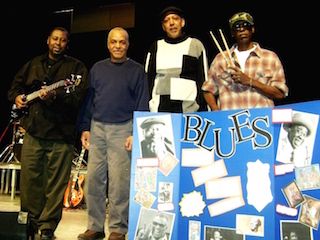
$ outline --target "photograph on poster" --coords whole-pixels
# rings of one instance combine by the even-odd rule
[[[312,228],[317,230],[319,225],[320,217],[320,200],[318,199],[316,199],[307,195],[304,195],[305,200],[301,205],[298,221]]]
[[[153,194],[149,192],[144,190],[145,189],[139,189],[141,190],[137,191],[135,196],[134,199],[135,202],[146,208],[151,208],[156,199],[156,198]]]
[[[153,116],[143,117],[137,118],[138,136],[140,144],[141,156],[143,158],[157,158],[161,161],[169,153],[175,157],[175,151],[173,133],[172,123],[170,115],[161,115],[159,116]]]
[[[199,221],[189,220],[188,236],[188,240],[200,240],[201,228],[201,222]]]
[[[141,189],[146,190],[144,191],[155,192],[156,191],[157,183],[157,172],[158,168],[156,167],[136,167],[135,169],[135,173],[134,186],[136,191],[140,190]]]
[[[243,234],[237,234],[235,229],[216,226],[211,226],[207,225],[206,227],[205,225],[205,240],[230,240],[228,239],[237,240],[244,240],[245,238]]]
[[[168,176],[173,170],[177,165],[178,163],[178,159],[171,154],[172,153],[167,153],[166,156],[161,159],[159,159],[159,166],[158,168],[161,173],[165,176]]]
[[[295,181],[290,182],[288,185],[281,189],[286,199],[289,206],[293,208],[295,208],[304,201],[304,198],[297,185]]]
[[[142,208],[140,210],[139,218],[135,234],[135,240],[139,240],[160,239],[171,239],[171,237],[174,221],[175,215],[174,213],[164,212],[153,209]]]
[[[292,111],[292,121],[284,123],[281,126],[279,137],[278,145],[277,149],[276,160],[283,163],[294,163],[295,167],[309,166],[311,163],[313,151],[318,124],[319,119],[319,115],[305,112],[296,111]]]
[[[305,190],[320,189],[320,175],[319,164],[314,164],[305,167],[295,168],[295,174],[296,182],[300,190]]]
[[[159,182],[158,199],[158,203],[168,203],[172,202],[173,188],[173,183],[171,182]]]
[[[263,237],[264,235],[264,217],[262,216],[253,215],[237,214],[236,217],[236,233],[241,234],[254,236],[258,236]]]
[[[297,221],[281,220],[280,221],[280,233],[281,239],[279,240],[317,240],[317,238],[313,238],[312,230],[313,229],[309,227],[302,224]]]
[[[178,160],[176,157],[174,142],[172,122],[171,115],[165,114],[166,115],[143,117],[137,118],[138,134],[138,139],[139,137],[141,155],[142,159],[149,159],[151,158],[158,159],[158,169],[163,175],[168,176],[171,172],[178,164]]]

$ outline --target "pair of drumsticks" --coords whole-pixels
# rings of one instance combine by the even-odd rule
[[[234,62],[233,64],[231,53],[223,33],[221,29],[219,29],[219,31],[227,53],[227,55],[225,54],[216,38],[213,34],[211,30],[210,33],[218,49],[226,61],[228,66],[234,66]]]

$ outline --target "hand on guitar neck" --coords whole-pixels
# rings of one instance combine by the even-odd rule
[[[29,103],[37,98],[39,98],[42,100],[46,100],[50,98],[56,99],[56,89],[63,87],[66,89],[66,93],[71,93],[69,92],[74,91],[75,87],[79,85],[81,81],[82,76],[81,75],[77,75],[71,74],[71,79],[69,79],[61,80],[50,85],[46,85],[41,87],[40,89],[29,94],[24,94],[18,95],[15,99],[15,103],[12,108],[11,117],[14,118],[19,118],[25,115],[28,111],[27,112],[28,103]]]

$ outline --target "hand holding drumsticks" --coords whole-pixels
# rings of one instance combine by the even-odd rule
[[[235,83],[239,83],[243,85],[246,85],[252,87],[252,78],[251,78],[242,72],[238,67],[234,66],[230,66],[229,65],[228,70],[230,73],[231,77],[234,81]]]
[[[234,65],[230,51],[225,38],[221,29],[219,29],[220,34],[224,44],[224,46],[227,52],[227,56],[224,52],[221,47],[219,43],[213,34],[211,30],[210,33],[218,49],[224,58],[227,63],[228,67],[233,66],[234,66]]]

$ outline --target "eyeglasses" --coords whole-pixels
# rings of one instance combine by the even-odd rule
[[[240,31],[242,29],[246,29],[244,30],[251,29],[252,25],[250,23],[246,22],[241,22],[239,23],[238,23],[233,26],[233,30],[236,31]]]
[[[153,225],[156,226],[162,227],[162,228],[166,226],[166,224],[164,224],[157,222],[153,221]]]

